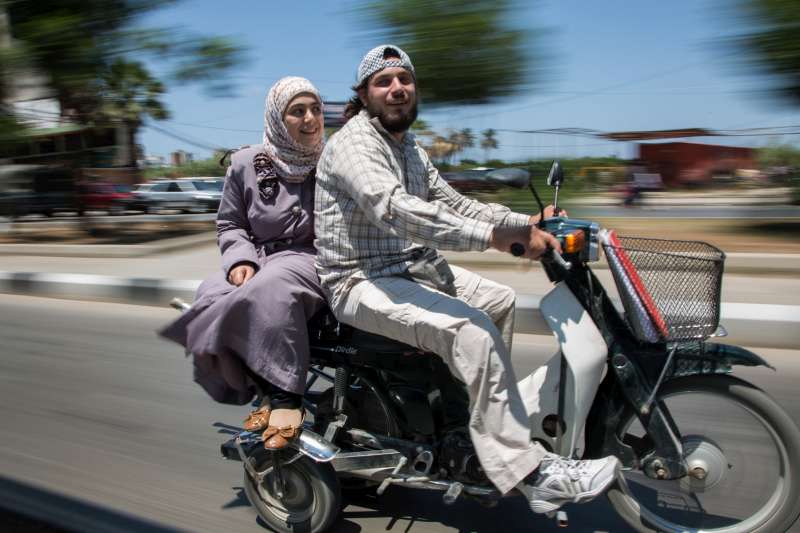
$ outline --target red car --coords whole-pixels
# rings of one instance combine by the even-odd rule
[[[127,185],[103,182],[79,182],[78,187],[79,202],[81,213],[88,211],[105,211],[111,214],[120,214],[127,210],[132,198],[131,188]]]

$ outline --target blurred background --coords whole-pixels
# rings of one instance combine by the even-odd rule
[[[796,0],[674,0],[667,2],[548,0],[362,0],[289,2],[254,0],[0,0],[0,423],[0,504],[13,512],[0,515],[0,531],[44,530],[41,521],[55,522],[52,531],[261,531],[242,492],[240,468],[220,463],[217,448],[244,415],[243,409],[214,404],[192,383],[190,366],[178,347],[156,337],[155,331],[176,315],[164,305],[175,294],[190,300],[199,281],[221,267],[213,228],[230,150],[261,142],[265,95],[273,83],[287,74],[308,77],[324,95],[327,136],[336,135],[361,56],[378,43],[394,43],[409,53],[417,71],[421,106],[413,131],[447,180],[466,195],[533,213],[537,208],[529,192],[499,185],[490,175],[508,167],[530,174],[546,203],[553,197],[544,182],[552,160],[561,160],[567,181],[558,199],[570,216],[594,220],[623,234],[708,241],[728,253],[722,294],[723,320],[732,330],[731,342],[750,346],[782,371],[744,370],[742,376],[769,390],[797,422],[800,418],[800,352],[800,142],[800,3]],[[458,512],[441,508],[437,499],[398,491],[379,502],[366,500],[347,508],[339,531],[494,531],[501,520],[508,531],[530,531],[530,522],[506,520],[528,511],[513,501],[490,511],[459,503]],[[550,289],[538,265],[486,253],[448,255],[449,260],[514,287],[524,303]],[[515,366],[528,371],[553,354],[553,338],[543,331],[515,336]],[[572,522],[578,531],[629,531],[604,501]],[[550,522],[538,521],[536,531],[556,530]]]
[[[409,52],[416,66],[422,98],[421,115],[413,129],[447,179],[462,192],[527,210],[535,209],[526,193],[498,188],[483,178],[489,170],[514,165],[542,179],[551,160],[560,158],[569,176],[564,205],[607,207],[593,216],[630,215],[614,208],[690,202],[712,198],[712,204],[789,205],[799,202],[800,58],[795,32],[800,24],[800,8],[790,0],[682,1],[668,5],[634,5],[615,1],[588,6],[578,2],[446,1],[310,2],[300,10],[287,3],[240,2],[221,11],[213,2],[136,0],[107,2],[6,0],[0,4],[0,193],[0,241],[127,242],[158,238],[147,221],[133,214],[214,212],[225,169],[219,160],[229,149],[260,142],[264,97],[271,83],[287,74],[311,78],[324,95],[329,136],[341,125],[340,115],[362,53],[377,42],[394,42]],[[797,233],[795,221],[746,229],[770,236]],[[202,228],[177,215],[164,231],[171,234]],[[132,215],[124,221],[99,221],[97,215]],[[39,224],[46,217],[67,217],[69,222]],[[772,211],[781,218],[797,210]],[[89,214],[93,223],[74,220]]]

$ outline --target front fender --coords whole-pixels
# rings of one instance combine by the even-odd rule
[[[776,370],[760,356],[746,349],[733,345],[714,343],[692,343],[679,346],[676,351],[674,368],[670,377],[674,378],[692,375],[731,373],[733,365],[750,366],[764,366]]]

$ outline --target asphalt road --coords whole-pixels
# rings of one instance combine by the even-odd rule
[[[60,524],[81,531],[263,531],[243,494],[241,465],[220,459],[217,448],[246,414],[246,408],[217,405],[191,382],[190,365],[178,347],[156,337],[153,331],[176,315],[168,309],[1,295],[0,308],[0,505],[52,518]],[[498,531],[556,531],[556,524],[543,517],[534,517],[519,498],[508,499],[492,510],[466,501],[444,508],[436,495],[391,487],[381,499],[366,497],[347,505],[336,532],[378,531]],[[770,391],[797,422],[800,418],[800,394],[795,386],[800,372],[799,351],[763,349],[760,353],[781,371],[754,369],[739,374]],[[572,531],[629,532],[603,497],[589,505],[568,507]],[[529,372],[553,353],[553,341],[546,337],[518,336],[515,340],[515,362],[519,375]]]

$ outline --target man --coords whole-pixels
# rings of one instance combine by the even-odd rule
[[[586,501],[603,492],[613,482],[620,463],[612,457],[595,461],[573,461],[548,453],[530,439],[529,419],[517,388],[510,357],[515,295],[511,289],[457,267],[450,267],[435,249],[467,251],[494,248],[508,253],[513,242],[525,245],[527,258],[537,259],[550,247],[560,250],[558,240],[532,226],[539,218],[515,213],[501,205],[480,203],[457,194],[442,178],[408,130],[416,118],[418,96],[414,69],[409,57],[397,46],[381,45],[368,52],[359,65],[355,96],[347,111],[353,116],[325,147],[318,165],[315,210],[315,226],[318,270],[335,316],[343,322],[441,355],[455,376],[466,384],[470,406],[469,432],[481,465],[489,479],[504,493],[515,488],[524,494],[534,512],[550,512],[570,501]]]

